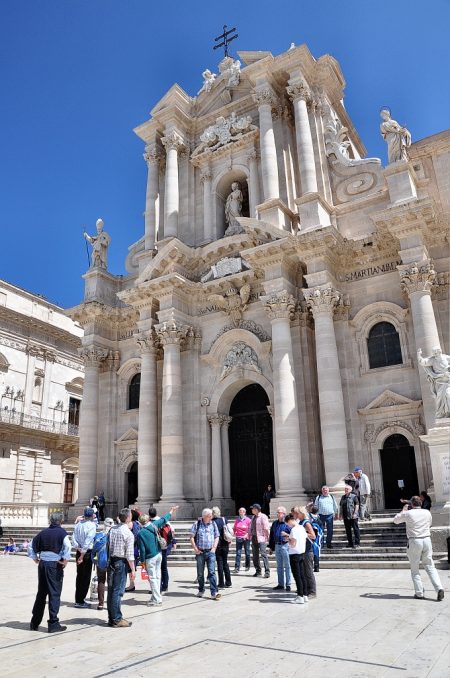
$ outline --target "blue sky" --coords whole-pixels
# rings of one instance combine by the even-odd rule
[[[238,27],[239,38],[231,44],[234,50],[269,50],[278,55],[292,43],[306,43],[315,57],[328,52],[339,60],[347,83],[345,104],[371,156],[379,156],[386,162],[386,147],[379,135],[379,106],[390,105],[394,117],[410,128],[414,141],[449,128],[450,5],[447,0],[340,0],[290,0],[192,1],[120,0],[0,0],[0,83],[2,96],[0,110],[0,277],[70,307],[82,299],[83,283],[81,276],[87,267],[86,250],[82,237],[83,225],[93,234],[96,220],[101,215],[112,238],[108,269],[121,275],[128,246],[142,236],[146,175],[142,144],[131,129],[148,118],[148,112],[175,81],[193,96],[201,86],[201,73],[206,66],[217,71],[218,53],[212,51],[213,40],[225,24]]]

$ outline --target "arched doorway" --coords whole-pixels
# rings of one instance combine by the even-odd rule
[[[250,384],[239,391],[232,401],[229,413],[232,419],[229,429],[230,466],[231,476],[231,494],[236,506],[236,512],[241,505],[248,509],[251,504],[255,502],[261,503],[264,490],[268,484],[274,484],[274,472],[272,419],[266,407],[270,404],[267,394],[259,384]]]
[[[408,439],[404,436],[400,434],[393,434],[384,441],[383,448],[380,453],[385,504],[385,508],[401,508],[400,498],[408,498],[419,493],[417,472],[414,449],[409,443]],[[401,488],[398,483],[403,484]]]
[[[127,506],[135,504],[136,500],[138,496],[138,462],[134,462],[130,467],[127,476]]]

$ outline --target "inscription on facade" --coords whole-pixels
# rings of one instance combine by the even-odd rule
[[[402,263],[400,261],[395,261],[386,263],[376,266],[371,266],[366,268],[351,272],[345,273],[338,276],[340,281],[348,282],[376,276],[397,270],[397,266]]]

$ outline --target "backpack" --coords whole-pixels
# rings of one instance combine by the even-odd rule
[[[323,541],[323,536],[324,532],[322,527],[317,521],[311,520],[311,524],[314,530],[316,536],[314,541],[311,541],[314,556],[319,556],[321,548]]]
[[[109,565],[109,534],[100,533],[95,536],[92,550],[91,555],[92,561],[96,563],[97,567],[101,569],[107,569]]]
[[[164,550],[166,550],[169,545],[174,541],[173,533],[170,525],[166,523],[159,531],[160,536],[166,541],[166,546],[164,547],[160,547]]]

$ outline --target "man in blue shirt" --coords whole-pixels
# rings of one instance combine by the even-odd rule
[[[218,590],[215,572],[216,558],[215,554],[219,539],[219,531],[214,521],[212,521],[212,510],[207,508],[202,511],[202,518],[197,521],[192,525],[190,541],[196,555],[198,584],[199,590],[198,597],[203,597],[205,589],[204,572],[205,564],[207,565],[211,595],[212,599],[218,601],[222,597]]]
[[[77,569],[75,595],[75,607],[80,608],[89,608],[90,604],[85,601],[89,589],[92,570],[92,563],[91,554],[94,540],[97,531],[97,527],[94,521],[94,510],[91,506],[84,509],[84,519],[76,524],[72,538],[72,543],[76,550],[76,557]]]
[[[324,533],[326,527],[326,546],[328,549],[332,549],[332,544],[334,523],[334,519],[338,514],[338,507],[335,498],[330,492],[328,486],[323,486],[321,489],[321,494],[316,496],[314,503],[314,507],[318,509],[318,513],[323,526]]]
[[[60,625],[58,615],[65,567],[70,557],[71,549],[70,540],[66,532],[61,526],[64,514],[55,511],[50,518],[50,527],[43,530],[35,536],[28,550],[28,554],[38,565],[38,590],[32,613],[32,618],[30,624],[30,630],[37,631],[44,615],[46,600],[48,595],[48,604],[49,612],[48,629],[49,633],[65,631],[68,627]]]
[[[286,512],[286,508],[280,505],[277,509],[277,519],[273,522],[270,530],[269,543],[269,554],[275,553],[277,568],[277,575],[278,583],[273,590],[283,590],[290,591],[291,568],[289,558],[289,549],[288,538],[282,535],[285,533],[290,533],[291,529],[285,522]]]

